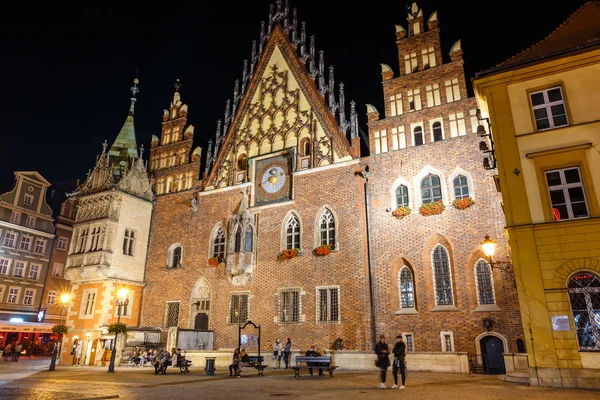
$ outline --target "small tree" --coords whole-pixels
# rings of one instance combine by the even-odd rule
[[[60,336],[64,335],[68,333],[68,328],[66,325],[62,324],[57,324],[52,327],[52,333],[56,334]]]
[[[127,327],[125,324],[121,323],[113,323],[108,326],[108,332],[111,334],[118,334],[127,333]]]

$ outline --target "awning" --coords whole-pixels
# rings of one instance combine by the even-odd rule
[[[47,323],[27,322],[18,322],[4,321],[0,321],[0,332],[16,332],[39,333],[52,333],[52,328],[54,324]]]

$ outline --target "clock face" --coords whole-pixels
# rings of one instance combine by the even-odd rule
[[[289,175],[291,161],[288,155],[281,155],[269,159],[265,159],[257,161],[255,182],[256,186],[256,204],[264,204],[288,200],[291,198],[291,175]]]
[[[262,177],[262,186],[264,190],[268,193],[274,193],[278,191],[283,188],[286,179],[285,175],[285,171],[279,166],[273,166],[265,171]]]

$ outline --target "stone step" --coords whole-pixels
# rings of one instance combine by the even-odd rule
[[[498,379],[508,382],[510,382],[529,385],[530,383],[529,377],[529,373],[527,372],[511,372],[508,374],[504,375],[500,375],[499,374]]]

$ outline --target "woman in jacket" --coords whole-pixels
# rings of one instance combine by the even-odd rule
[[[237,373],[238,365],[240,361],[240,352],[238,347],[234,351],[232,358],[232,364],[229,365],[229,375],[230,377],[234,376],[234,370],[236,375],[237,375]]]
[[[276,341],[273,346],[273,353],[274,367],[272,368],[276,369],[280,368],[281,360],[283,353],[283,346],[280,339],[278,338],[277,337]]]
[[[241,368],[246,367],[250,366],[250,358],[246,352],[243,348],[240,352],[240,360],[238,364],[237,375],[237,377],[241,377]]]
[[[387,369],[390,365],[389,354],[389,348],[387,343],[385,343],[385,336],[381,334],[380,339],[375,348],[375,352],[377,355],[377,360],[375,364],[379,369],[380,373],[380,385],[379,387],[383,389],[387,388],[385,383],[386,381]]]
[[[292,346],[291,339],[287,337],[287,341],[284,350],[283,357],[285,365],[285,369],[288,369],[290,359],[291,349],[291,344]]]
[[[405,389],[406,367],[405,359],[406,355],[406,346],[401,335],[396,336],[397,341],[392,351],[394,355],[394,358],[392,372],[394,380],[394,384],[392,388]],[[400,386],[398,386],[398,371],[400,371],[402,382]]]

